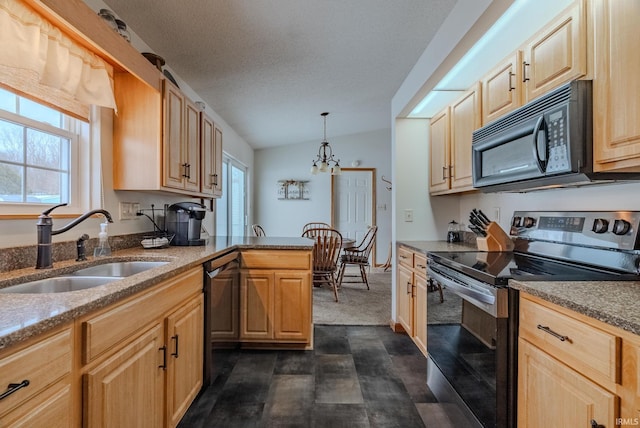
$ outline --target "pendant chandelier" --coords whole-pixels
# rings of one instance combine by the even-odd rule
[[[326,136],[326,119],[329,114],[327,111],[321,114],[324,120],[324,138],[319,148],[317,158],[313,162],[311,169],[311,174],[315,175],[319,172],[327,172],[331,167],[331,175],[341,175],[341,169],[339,163],[339,159],[335,161],[331,147],[328,142]]]

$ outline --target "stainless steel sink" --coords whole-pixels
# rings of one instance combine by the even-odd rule
[[[15,285],[0,289],[0,293],[38,294],[45,293],[58,293],[74,291],[86,289],[102,285],[121,279],[123,277],[111,276],[59,276]]]
[[[129,261],[125,262],[117,262],[107,263],[86,268],[74,272],[70,275],[77,276],[91,276],[114,277],[126,277],[157,267],[167,264],[169,262],[161,261]]]

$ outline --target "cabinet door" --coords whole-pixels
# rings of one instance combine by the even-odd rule
[[[586,75],[587,71],[587,52],[586,13],[585,0],[577,0],[571,7],[561,14],[544,29],[542,33],[526,45],[524,52],[522,81],[525,85],[525,102],[530,101],[564,83]]]
[[[195,192],[200,192],[200,147],[201,143],[200,136],[200,116],[198,107],[189,99],[185,98],[185,115],[183,148],[185,155],[186,171],[184,185],[185,190],[189,190]]]
[[[83,426],[100,428],[138,427],[163,427],[164,419],[163,394],[164,390],[164,372],[162,368],[165,355],[168,360],[169,355],[163,353],[163,327],[158,322],[137,338],[117,352],[101,364],[92,369],[85,374],[83,399],[85,412]]]
[[[274,326],[274,338],[284,340],[293,340],[301,342],[308,342],[310,338],[311,312],[311,277],[309,273],[289,272],[275,272],[274,289],[275,310],[273,318]]]
[[[397,320],[409,335],[413,336],[412,320],[413,316],[412,288],[413,284],[412,271],[401,265],[398,265],[397,274],[396,292],[397,306]]]
[[[414,341],[418,347],[425,356],[427,355],[426,345],[427,337],[427,278],[417,274],[414,274],[414,297],[413,301],[414,313]]]
[[[237,270],[224,272],[214,278],[211,285],[211,321],[212,327],[211,338],[212,342],[216,342],[235,341],[239,339],[239,285],[237,282]]]
[[[201,113],[201,124],[202,154],[202,175],[201,179],[202,187],[202,192],[210,194],[215,197],[222,197],[222,129],[214,124],[213,120],[207,116]]]
[[[482,123],[485,125],[522,105],[522,84],[521,86],[522,55],[519,50],[496,67],[482,79]]]
[[[184,128],[185,124],[185,100],[184,96],[177,88],[167,81],[164,81],[164,125],[163,154],[164,172],[162,182],[163,186],[180,189],[184,189],[184,177],[186,174],[186,161],[183,149]]]
[[[449,154],[449,139],[450,135],[449,112],[448,106],[447,108],[432,118],[430,122],[430,151],[430,175],[429,192],[435,193],[449,190],[450,161]]]
[[[214,192],[213,190],[214,197],[221,197],[223,192],[223,176],[222,172],[223,156],[223,135],[222,128],[214,124],[214,154],[215,152],[213,174]]]
[[[0,426],[13,428],[22,427],[27,428],[36,427],[59,428],[67,428],[73,426],[72,417],[72,408],[71,392],[71,388],[68,381],[63,381],[47,388],[44,392],[33,399],[20,406],[8,414],[0,418]]]
[[[601,425],[614,428],[618,411],[618,397],[589,380],[524,340],[519,339],[518,385],[518,428],[537,427],[590,427],[592,420]]]
[[[451,162],[450,185],[451,189],[460,190],[471,190],[473,186],[472,171],[472,135],[473,131],[481,127],[481,88],[479,83],[466,93],[456,102],[451,107],[451,133],[450,146]]]
[[[199,295],[186,303],[167,318],[167,333],[166,342],[168,349],[166,406],[167,410],[167,426],[172,427],[176,426],[202,387],[203,365],[203,296]]]
[[[594,2],[594,12],[596,32],[595,45],[596,57],[594,63],[595,78],[593,82],[593,139],[594,169],[598,171],[611,171],[615,170],[640,171],[640,104],[637,97],[640,92],[640,81],[637,77],[640,73],[638,23],[640,16],[640,2],[632,0],[602,0]]]
[[[240,325],[241,329],[240,340],[258,340],[273,339],[273,321],[271,317],[273,313],[273,286],[274,276],[272,272],[251,272],[241,272],[241,320]]]

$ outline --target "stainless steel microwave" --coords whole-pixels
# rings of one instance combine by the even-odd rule
[[[472,153],[473,186],[485,192],[508,191],[525,191],[543,188],[575,186],[604,181],[639,179],[640,173],[594,173],[592,153],[592,82],[588,80],[577,80],[566,84],[473,132]]]

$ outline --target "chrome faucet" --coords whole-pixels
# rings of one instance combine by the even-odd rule
[[[101,209],[92,210],[83,214],[69,223],[65,226],[57,230],[53,230],[53,219],[49,215],[54,209],[68,204],[64,203],[55,206],[46,210],[38,217],[37,228],[37,254],[36,269],[43,269],[52,268],[52,235],[55,235],[66,232],[94,214],[103,214],[109,223],[113,223],[111,215],[108,211]]]

